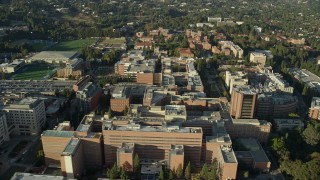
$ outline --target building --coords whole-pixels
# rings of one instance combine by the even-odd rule
[[[130,143],[134,143],[135,145],[134,152],[138,154],[140,159],[164,160],[168,161],[170,154],[170,150],[172,150],[172,145],[183,145],[185,157],[187,157],[196,165],[200,164],[202,141],[202,128],[184,127],[165,125],[160,126],[158,125],[143,125],[136,123],[132,122],[122,123],[121,125],[117,125],[117,122],[110,120],[104,122],[103,127],[104,146],[105,158],[105,162],[107,166],[112,166],[117,160],[117,149],[123,145],[121,144],[125,142]]]
[[[0,146],[3,142],[8,141],[9,141],[10,137],[9,136],[9,131],[6,118],[5,114],[0,113]]]
[[[68,64],[73,61],[78,59],[77,58],[81,55],[77,52],[73,51],[43,51],[39,53],[38,53],[26,60],[27,63],[30,63],[34,61],[43,61],[50,64]]]
[[[294,113],[297,111],[298,105],[298,101],[297,97],[290,95],[279,93],[271,93],[273,94],[268,93],[264,93],[258,95],[256,103],[256,116],[263,119],[282,118],[287,118],[290,113]]]
[[[62,153],[72,137],[76,136],[75,135],[74,131],[53,130],[52,130],[47,130],[42,133],[41,138],[44,153],[46,166],[52,167],[61,167],[60,163],[61,153]]]
[[[316,75],[305,69],[293,68],[289,68],[288,70],[289,74],[304,85],[307,85],[308,88],[312,90],[312,91],[316,93],[320,93],[320,77],[319,77]]]
[[[234,72],[226,71],[225,78],[225,82],[227,86],[229,89],[229,93],[232,94],[233,88],[235,86],[243,86],[248,84],[248,82],[247,73],[246,73],[242,71],[236,71]]]
[[[171,145],[171,149],[169,150],[169,154],[168,165],[170,169],[178,169],[179,166],[184,167],[184,160],[185,156],[184,151],[184,146],[182,145]]]
[[[42,133],[41,138],[42,143],[44,152],[45,160],[46,165],[50,167],[60,167],[62,170],[65,176],[67,176],[69,172],[73,172],[74,177],[81,176],[78,169],[100,169],[103,163],[102,152],[103,152],[102,147],[101,121],[101,119],[105,119],[100,116],[96,116],[93,114],[85,115],[75,132],[72,129],[68,123],[60,123],[58,127],[53,130],[47,130]],[[71,162],[75,164],[68,163],[66,162]],[[74,167],[78,165],[80,167]]]
[[[298,119],[275,119],[273,120],[278,131],[281,131],[287,129],[289,130],[297,128],[299,129],[303,129],[304,128],[304,124],[302,120]]]
[[[123,112],[125,109],[130,107],[131,96],[130,95],[130,90],[128,87],[124,86],[116,86],[111,93],[110,106],[111,110],[115,112]]]
[[[83,60],[81,59],[76,59],[67,63],[65,67],[57,70],[57,77],[60,78],[69,78],[71,76],[77,79],[79,79],[82,75],[82,70]]]
[[[17,135],[37,135],[41,133],[43,127],[45,126],[46,118],[45,106],[43,101],[38,99],[29,98],[25,98],[18,102],[5,107],[3,109],[6,114],[8,126],[13,126],[15,127],[11,130],[10,128],[10,133]]]
[[[221,41],[219,43],[221,46],[222,53],[223,52],[228,49],[230,49],[230,50],[233,54],[233,56],[240,59],[243,58],[243,54],[244,52],[241,47],[237,45],[230,41]]]
[[[19,60],[15,60],[11,63],[6,63],[0,64],[0,72],[7,73],[13,73],[20,69],[20,68],[24,66],[25,62],[25,60],[21,59]]]
[[[61,169],[64,176],[68,178],[80,178],[82,175],[84,167],[83,160],[83,150],[81,140],[77,138],[71,138],[67,145],[65,147],[61,155]]]
[[[235,140],[240,147],[241,148],[236,151],[235,150],[235,154],[239,163],[243,166],[248,166],[254,169],[259,169],[265,172],[269,172],[271,166],[271,162],[270,161],[259,142],[255,139],[251,138],[240,138]],[[242,147],[244,148],[242,150],[241,146]]]
[[[271,123],[264,120],[252,119],[232,119],[225,122],[224,126],[229,134],[231,138],[253,138],[257,139],[260,143],[266,144],[268,141],[272,126]]]
[[[126,171],[130,172],[134,172],[133,171],[134,162],[133,164],[135,154],[134,147],[135,146],[134,143],[122,143],[121,148],[120,146],[117,150],[117,165],[126,169]]]
[[[76,180],[76,179],[64,177],[62,176],[49,175],[41,174],[24,173],[20,172],[15,172],[13,176],[12,175],[11,180],[41,180],[45,179],[56,180]]]
[[[205,158],[205,162],[209,164],[210,164],[214,161],[218,161],[218,170],[220,175],[220,179],[226,180],[229,179],[236,179],[237,170],[238,164],[238,162],[235,156],[234,152],[232,148],[232,144],[231,139],[229,135],[224,127],[222,123],[217,123],[213,131],[213,135],[211,136],[206,136],[205,139],[204,143],[205,151],[204,150]]]
[[[152,49],[152,43],[148,42],[139,42],[135,43],[134,49],[139,50],[148,49]]]
[[[257,94],[256,90],[254,89],[250,86],[235,86],[233,89],[231,97],[230,112],[231,116],[237,119],[246,118],[253,118],[255,114]]]
[[[204,91],[204,87],[202,83],[201,79],[199,75],[194,75],[196,76],[189,76],[188,79],[187,90],[193,92],[202,92]]]
[[[311,107],[309,109],[309,118],[317,120],[320,120],[320,98],[318,97],[314,97],[312,98]]]
[[[250,62],[251,62],[259,64],[264,67],[267,61],[269,61],[273,59],[273,55],[272,55],[271,51],[265,50],[257,50],[255,51],[250,53]]]
[[[179,48],[179,53],[180,57],[194,58],[193,57],[195,56],[193,52],[192,52],[190,48]]]
[[[100,99],[103,93],[101,88],[97,85],[92,83],[93,82],[88,82],[85,86],[77,91],[76,92],[76,98],[78,99],[80,108],[85,112],[89,112],[96,109],[99,105]]]
[[[184,105],[166,105],[165,108],[165,120],[168,121],[180,120],[181,121],[186,121],[187,117],[187,115],[186,106]]]

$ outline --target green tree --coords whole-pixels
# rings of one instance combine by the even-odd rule
[[[207,164],[204,164],[200,173],[200,177],[204,179],[205,180],[210,180],[208,179],[209,175],[208,177],[209,172],[209,168],[208,168]]]
[[[135,179],[140,179],[140,160],[138,154],[135,154],[134,160],[133,163],[133,170],[135,177]]]
[[[179,164],[178,169],[177,167],[176,174],[177,178],[182,178],[183,176],[183,169],[181,164]]]
[[[129,179],[128,173],[127,172],[124,168],[120,168],[120,178],[123,180]]]
[[[164,173],[162,169],[161,170],[159,174],[159,180],[165,180]]]
[[[168,178],[169,180],[173,180],[174,178],[174,174],[172,170],[169,170],[169,177]]]
[[[109,108],[108,113],[109,118],[111,118],[115,115],[113,115],[113,110],[112,112],[111,108]]]
[[[320,134],[319,132],[313,125],[309,124],[307,128],[304,130],[302,134],[303,134],[304,139],[306,143],[310,145],[315,146],[318,144],[319,144],[320,138]]]
[[[129,109],[126,105],[125,108],[123,111],[123,115],[126,116],[127,116],[129,112]]]
[[[190,180],[191,178],[191,166],[190,161],[189,161],[185,169],[184,176],[186,180]]]
[[[308,86],[309,85],[305,84],[302,92],[302,95],[305,96],[308,94]]]
[[[113,179],[115,179],[119,177],[119,170],[116,163],[115,162],[112,168],[107,170],[107,174],[108,178]]]

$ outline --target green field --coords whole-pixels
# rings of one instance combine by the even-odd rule
[[[47,64],[29,64],[31,65],[26,65],[26,66],[21,68],[12,78],[12,79],[17,80],[40,80],[45,79],[44,77],[50,73],[51,73],[54,68],[54,67],[51,66]]]
[[[51,51],[80,51],[81,49],[82,48],[90,45],[97,41],[96,39],[81,39],[77,40],[67,41],[61,42],[55,45],[48,49]]]
[[[108,39],[104,39],[101,43],[102,44],[122,44],[126,42],[126,39],[124,38],[112,38]]]

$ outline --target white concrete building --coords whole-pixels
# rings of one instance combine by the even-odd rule
[[[23,99],[17,103],[13,104],[11,104],[3,109],[6,113],[7,120],[8,126],[14,126],[13,130],[12,128],[12,133],[16,135],[36,135],[40,133],[41,133],[41,128],[44,127],[46,120],[46,115],[44,102],[42,100],[30,98],[27,98]]]

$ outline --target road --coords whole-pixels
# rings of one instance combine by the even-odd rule
[[[1,155],[0,156],[0,161],[2,164],[0,171],[0,177],[9,177],[12,175],[13,169],[16,169],[21,171],[23,169],[26,171],[30,170],[33,167],[37,160],[37,152],[40,141],[39,137],[32,136],[30,137],[25,137],[17,136],[10,139],[10,141],[5,149],[7,151]],[[12,158],[9,158],[8,156],[16,145],[22,140],[26,140],[29,141],[27,145],[24,149],[21,150],[19,154]]]

